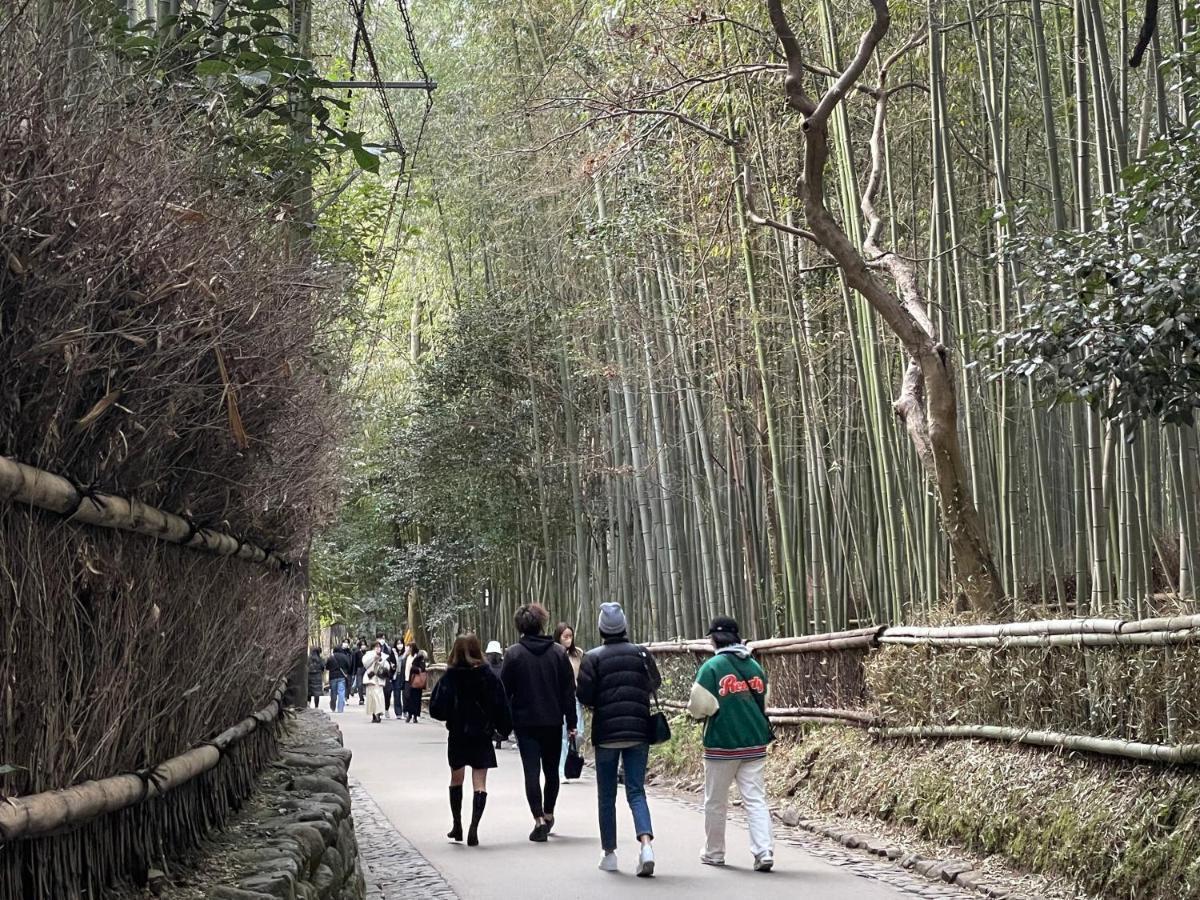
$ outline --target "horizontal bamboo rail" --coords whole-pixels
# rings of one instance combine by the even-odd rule
[[[229,747],[248,736],[261,725],[269,724],[279,715],[286,681],[281,681],[268,704],[210,741],[205,742],[144,772],[118,775],[95,781],[88,781],[68,788],[24,796],[6,798],[0,805],[0,839],[7,842],[44,835],[61,829],[77,827],[97,817],[125,809],[168,792],[214,768]]]
[[[827,634],[766,639],[746,645],[757,655],[818,653],[873,649],[886,645],[905,647],[1004,649],[1032,648],[1163,647],[1200,640],[1200,614],[1135,620],[1088,618],[932,627],[881,627]],[[985,725],[926,725],[890,727],[872,711],[806,707],[768,708],[768,717],[776,725],[839,724],[868,728],[871,734],[881,738],[916,738],[939,739],[970,738],[1004,741],[1163,763],[1200,763],[1200,744],[1154,744],[1060,732]],[[677,640],[644,645],[649,652],[660,655],[713,652],[708,640]],[[679,701],[663,701],[663,706],[672,709],[687,708]]]
[[[869,729],[871,734],[884,738],[913,738],[917,739],[968,738],[1005,741],[1059,749],[1087,752],[1146,761],[1169,763],[1189,763],[1200,762],[1200,744],[1162,745],[1045,731],[1024,730],[1010,727],[979,725],[949,725],[940,726],[877,727]]]
[[[182,517],[147,505],[138,501],[100,492],[82,490],[68,479],[0,455],[0,498],[55,512],[70,522],[141,534],[188,548],[240,559],[276,570],[288,569],[290,562],[273,551],[240,539],[221,531],[196,525]]]

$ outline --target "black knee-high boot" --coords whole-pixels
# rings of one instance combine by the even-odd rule
[[[472,816],[467,839],[468,846],[477,846],[479,842],[478,839],[478,828],[486,805],[487,797],[487,792],[483,791],[474,791],[473,801]]]
[[[461,841],[463,836],[461,817],[463,794],[463,786],[449,786],[449,791],[450,807],[452,815],[452,830],[448,832],[447,837],[456,841]]]

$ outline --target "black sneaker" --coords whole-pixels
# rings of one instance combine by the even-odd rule
[[[529,840],[535,842],[547,842],[550,828],[544,823],[539,823],[534,827],[529,836]]]

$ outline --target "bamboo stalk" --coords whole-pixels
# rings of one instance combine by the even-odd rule
[[[5,456],[0,456],[0,498],[14,501],[60,514],[69,522],[137,533],[188,548],[241,559],[277,570],[288,569],[290,562],[274,552],[213,529],[195,527],[184,518],[137,501],[99,492],[84,494],[68,479],[22,463]]]
[[[942,738],[973,738],[1014,742],[1063,750],[1073,750],[1147,761],[1171,763],[1187,763],[1200,761],[1200,744],[1189,744],[1170,746],[1047,731],[1035,731],[1009,727],[978,725],[940,726],[877,727],[869,729],[872,735],[886,739],[895,738],[937,739]]]

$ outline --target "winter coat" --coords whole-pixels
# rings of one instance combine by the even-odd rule
[[[633,741],[642,742],[650,739],[651,695],[661,686],[661,677],[653,658],[638,645],[632,643],[624,636],[604,637],[603,644],[584,655],[579,677],[578,696],[581,703],[593,709],[591,741],[596,746]]]
[[[382,687],[389,677],[391,664],[386,655],[373,650],[368,650],[363,656],[364,674],[364,682],[369,685],[377,685]]]
[[[325,668],[328,672],[330,681],[339,678],[350,678],[350,673],[351,662],[349,654],[343,648],[337,648],[326,661]]]
[[[406,685],[411,685],[413,676],[419,672],[427,671],[427,658],[423,650],[414,655],[405,655],[403,658],[404,665],[403,674],[403,680]]]
[[[363,669],[363,658],[365,654],[364,650],[360,648],[355,648],[352,654],[351,661],[351,671],[356,674]]]
[[[430,698],[430,717],[446,722],[448,732],[466,737],[491,738],[493,734],[508,735],[512,729],[511,712],[503,684],[488,664],[477,666],[452,666],[447,668],[435,686]]]
[[[766,746],[774,738],[766,713],[767,676],[744,645],[738,644],[720,650],[699,668],[689,699],[688,712],[693,718],[705,720],[703,739],[705,759],[756,759],[766,755]]]
[[[308,689],[310,697],[323,693],[325,661],[319,651],[312,651],[308,659]]]
[[[338,678],[349,679],[352,674],[350,654],[342,648],[337,648],[326,662],[325,667],[328,672],[331,681]]]
[[[510,701],[514,728],[561,727],[565,719],[568,728],[574,730],[577,725],[574,676],[564,648],[548,636],[524,636],[506,651],[502,665],[501,678]]]

